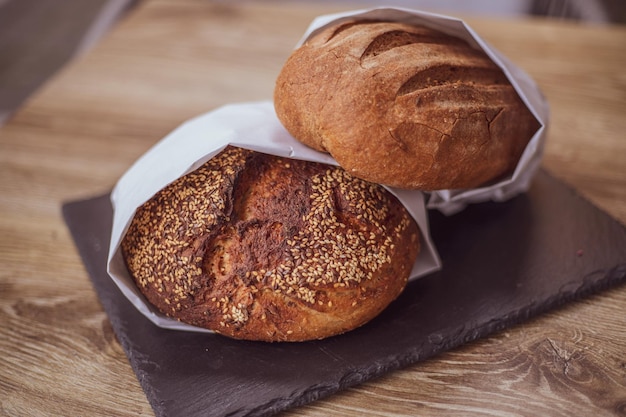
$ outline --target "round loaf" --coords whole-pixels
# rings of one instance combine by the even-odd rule
[[[277,79],[274,96],[276,113],[287,130],[297,139],[315,149],[328,152],[351,174],[369,181],[401,188],[426,190],[472,188],[486,184],[512,172],[528,142],[539,126],[502,71],[484,52],[455,37],[427,28],[401,23],[357,20],[341,22],[323,29],[310,38],[288,58]]]
[[[416,223],[397,199],[382,187],[353,177],[340,168],[316,163],[281,158],[238,148],[229,147],[201,167],[173,182],[138,209],[121,244],[122,252],[129,271],[147,300],[165,314],[186,323],[212,330],[232,338],[265,341],[299,341],[323,338],[342,333],[362,325],[377,315],[403,291],[419,250],[418,229]]]

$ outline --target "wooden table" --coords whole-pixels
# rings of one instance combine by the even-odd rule
[[[341,10],[336,6],[303,4],[243,3],[162,0],[143,3],[92,52],[60,73],[0,130],[0,415],[128,416],[152,415],[151,409],[97,299],[60,214],[61,202],[106,193],[136,158],[182,121],[226,103],[272,98],[273,82],[285,58],[315,15]],[[545,415],[626,415],[626,287],[621,286],[569,305],[528,322],[290,412],[285,415]],[[552,107],[552,116],[544,166],[617,219],[626,224],[626,27],[584,26],[546,20],[499,20],[465,17],[475,30],[537,79]]]

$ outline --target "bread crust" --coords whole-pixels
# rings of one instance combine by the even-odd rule
[[[229,147],[197,170],[173,182],[138,209],[121,244],[122,252],[129,271],[147,300],[165,314],[186,323],[209,329],[233,338],[264,341],[299,341],[324,338],[351,330],[371,320],[403,291],[419,250],[418,228],[404,207],[384,188],[353,177],[340,168],[315,163],[276,157],[238,148]]]
[[[333,25],[315,34],[288,58],[277,79],[274,95],[276,113],[287,130],[297,139],[315,149],[328,152],[351,174],[369,181],[401,188],[426,190],[472,188],[484,185],[512,172],[528,142],[540,126],[499,67],[482,51],[474,48],[462,40],[428,28],[393,22],[365,21],[354,20]]]

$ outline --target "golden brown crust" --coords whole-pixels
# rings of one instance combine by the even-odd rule
[[[419,249],[417,226],[404,207],[384,188],[350,176],[342,168],[272,156],[230,147],[198,169],[172,183],[139,208],[122,243],[122,251],[131,275],[146,298],[162,312],[183,322],[210,329],[234,338],[267,341],[298,341],[323,338],[354,329],[376,316],[403,290]]]
[[[485,54],[461,40],[433,30],[401,23],[366,21],[341,22],[317,33],[289,57],[277,79],[274,97],[276,112],[282,123],[295,138],[318,150],[329,152],[341,166],[355,176],[374,182],[402,188],[430,190],[443,189],[474,188],[511,172],[515,167],[526,145],[539,126],[503,73]]]

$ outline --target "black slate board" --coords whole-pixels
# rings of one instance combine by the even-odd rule
[[[157,416],[218,416],[269,415],[293,406],[303,404],[515,324],[569,301],[626,281],[626,228],[579,196],[571,189],[542,170],[534,181],[530,191],[505,203],[487,203],[475,205],[454,216],[446,217],[436,212],[430,213],[432,234],[445,266],[441,271],[410,284],[398,300],[372,322],[350,333],[321,341],[292,344],[286,343],[272,344],[236,341],[216,335],[183,332],[158,328],[146,319],[126,300],[105,271],[112,213],[108,196],[64,204],[63,213],[104,309]]]

